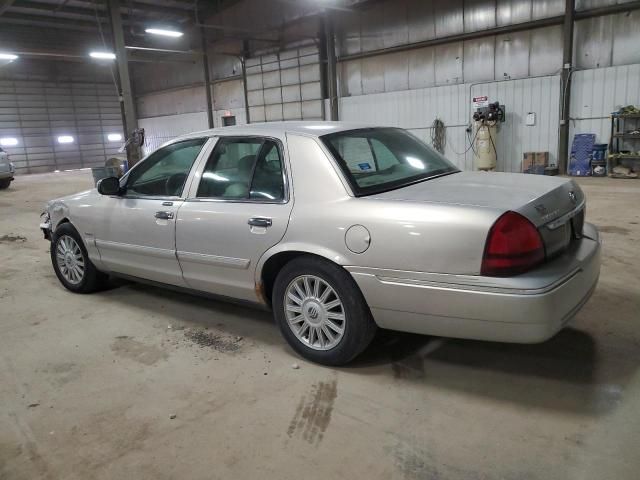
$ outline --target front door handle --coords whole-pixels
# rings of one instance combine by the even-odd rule
[[[173,212],[163,211],[159,211],[155,213],[155,218],[158,219],[162,219],[167,220],[172,219],[174,218],[174,214]]]
[[[251,226],[264,227],[268,227],[272,226],[272,220],[271,218],[261,217],[255,217],[248,220],[248,224]]]

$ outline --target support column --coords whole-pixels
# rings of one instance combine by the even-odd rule
[[[207,46],[206,31],[204,27],[200,27],[200,33],[202,45],[202,53],[203,71],[204,77],[207,112],[208,128],[214,128],[213,103],[212,99],[209,66],[208,51]]]
[[[114,51],[118,68],[119,90],[120,100],[124,114],[123,121],[125,136],[127,142],[131,136],[132,132],[138,128],[136,113],[128,66],[127,52],[125,48],[124,35],[120,11],[120,0],[108,0],[108,6],[114,45]],[[130,167],[136,164],[141,158],[140,146],[131,141],[127,147],[127,158]]]
[[[250,121],[250,112],[248,98],[247,76],[246,67],[246,60],[249,55],[249,44],[248,40],[243,40],[243,53],[241,59],[242,73],[245,107],[246,124],[252,123]]]
[[[327,65],[326,70],[327,88],[327,92],[329,103],[330,120],[335,121],[339,120],[338,97],[337,70],[337,63],[335,49],[335,38],[333,22],[333,18],[330,11],[326,11],[324,15],[324,34],[326,45],[326,53]]]
[[[575,11],[575,0],[566,0],[563,28],[563,66],[561,76],[561,99],[560,124],[558,154],[558,163],[559,173],[563,174],[567,172],[568,167],[570,123],[569,119],[570,113],[571,85],[571,76],[573,68],[573,46]]]

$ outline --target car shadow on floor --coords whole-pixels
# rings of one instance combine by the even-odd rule
[[[280,345],[284,342],[270,312],[238,303],[234,303],[201,295],[148,284],[138,283],[123,279],[112,279],[102,295],[111,297],[112,301],[125,307],[130,311],[139,311],[151,317],[160,318],[167,324],[163,327],[201,329],[214,330],[223,335],[240,336],[259,344]]]
[[[448,390],[532,407],[571,411],[591,415],[600,415],[613,410],[621,399],[624,387],[637,369],[636,357],[626,357],[612,350],[611,345],[606,349],[598,348],[597,340],[585,332],[567,327],[545,343],[528,345],[443,338],[381,330],[367,350],[348,365],[337,369],[346,374],[383,376],[406,387],[408,392],[417,392],[422,388]],[[118,280],[105,295],[113,296],[128,307],[163,316],[175,323],[190,322],[193,327],[215,328],[229,335],[239,335],[256,343],[279,346],[290,354],[293,363],[300,360],[282,338],[269,312],[212,299],[152,286]]]
[[[355,372],[362,370],[373,374],[386,373],[399,382],[406,382],[431,388],[438,388],[541,408],[568,410],[586,414],[600,415],[611,411],[620,402],[624,388],[637,369],[637,360],[624,356],[610,350],[602,351],[593,337],[582,331],[567,327],[551,339],[541,344],[516,344],[430,337],[382,330],[367,351],[344,370]]]

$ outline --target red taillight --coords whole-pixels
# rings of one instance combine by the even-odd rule
[[[545,254],[541,236],[533,224],[520,214],[510,211],[498,218],[490,230],[487,240],[480,274],[487,276],[507,276],[520,274],[532,268],[544,260]]]

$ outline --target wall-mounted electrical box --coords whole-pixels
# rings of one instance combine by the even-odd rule
[[[536,122],[536,113],[534,112],[529,112],[526,117],[526,125],[529,126],[535,126]]]

